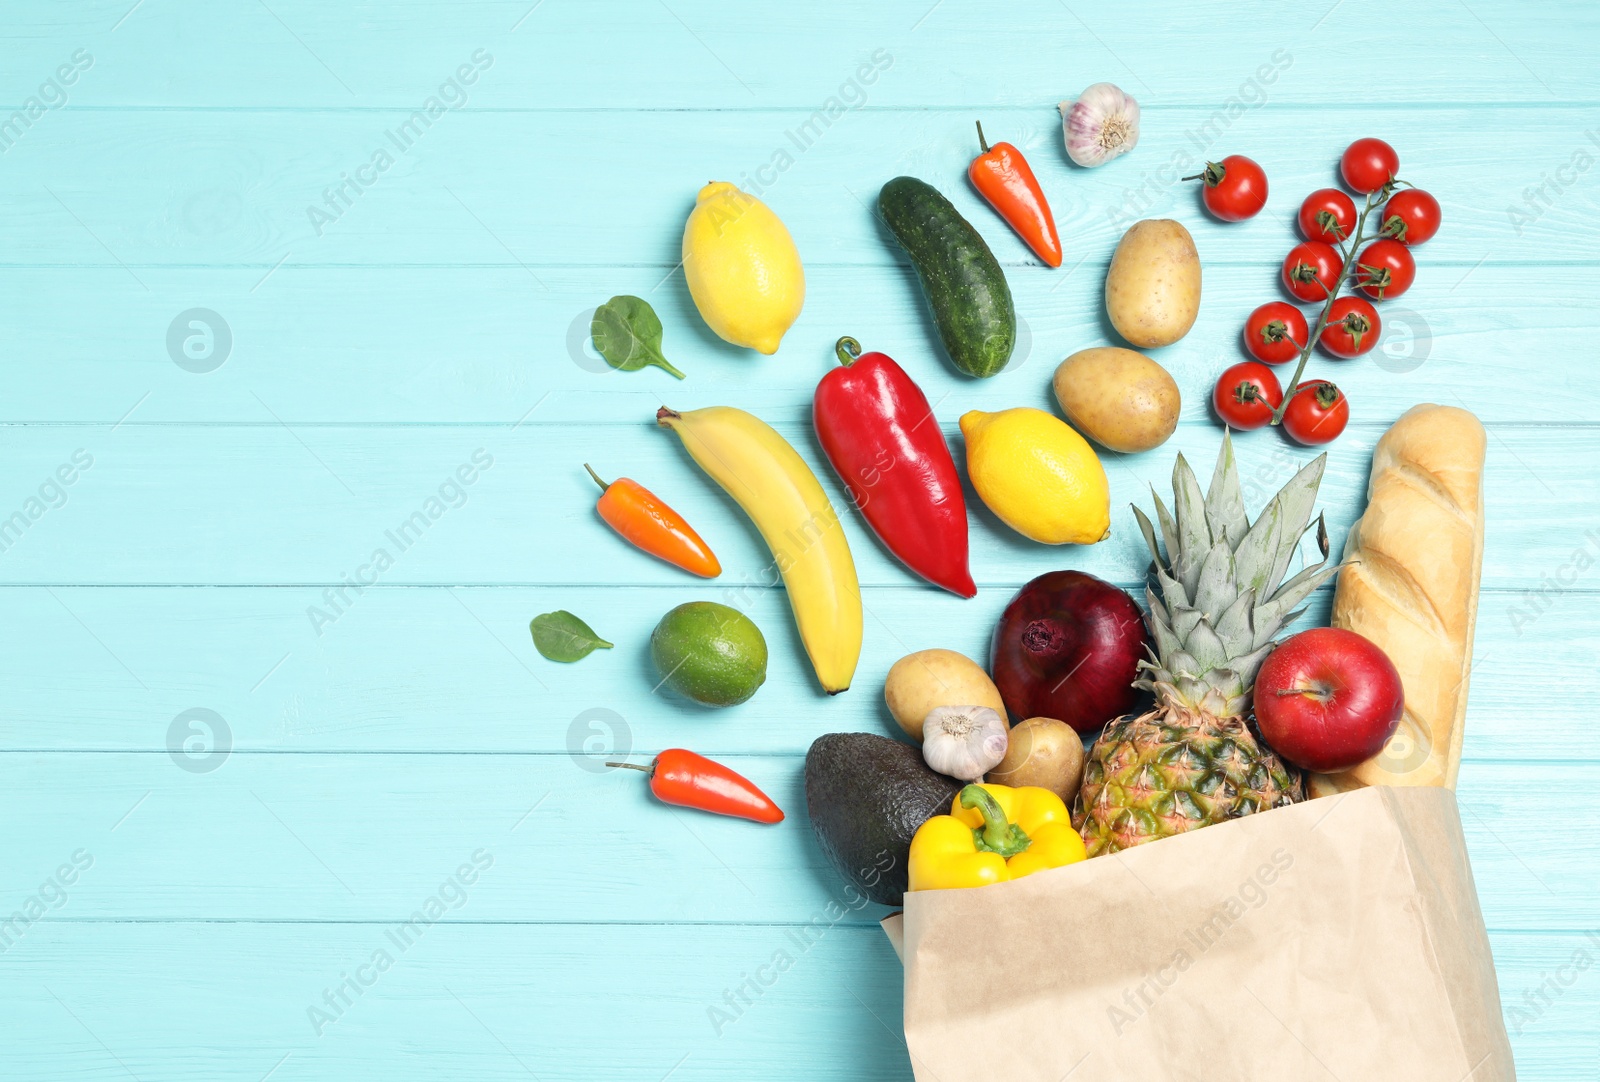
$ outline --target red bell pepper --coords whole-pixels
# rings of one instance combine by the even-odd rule
[[[977,592],[968,565],[968,528],[963,491],[951,453],[923,392],[894,360],[880,352],[861,354],[858,341],[844,336],[835,349],[842,366],[824,375],[814,395],[813,421],[822,449],[874,533],[901,562],[924,578],[965,598]]]
[[[969,165],[969,178],[978,191],[1042,260],[1053,269],[1062,264],[1062,252],[1056,225],[1044,194],[1031,168],[1019,150],[1009,143],[987,144],[979,122],[978,135],[982,152]]]

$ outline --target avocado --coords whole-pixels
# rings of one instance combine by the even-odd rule
[[[822,851],[846,881],[872,900],[889,906],[901,906],[908,879],[909,846],[917,829],[932,816],[946,812],[963,783],[930,770],[917,749],[898,741],[870,733],[837,733],[820,736],[806,753],[805,784],[808,814]]]

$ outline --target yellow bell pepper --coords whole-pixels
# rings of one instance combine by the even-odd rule
[[[932,817],[917,830],[909,850],[909,889],[913,891],[981,886],[1013,879],[1086,859],[1085,843],[1071,824],[1068,808],[1055,793],[1040,787],[1013,787],[991,784],[968,784],[952,800],[951,814]]]

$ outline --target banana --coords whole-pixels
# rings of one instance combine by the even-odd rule
[[[741,506],[757,527],[768,546],[786,588],[802,641],[821,685],[831,695],[848,689],[859,659],[863,634],[863,615],[858,578],[843,528],[816,476],[792,446],[770,426],[747,412],[729,407],[710,407],[681,413],[663,407],[657,413],[658,424],[674,430],[695,462]]]

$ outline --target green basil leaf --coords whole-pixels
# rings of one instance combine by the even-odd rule
[[[535,616],[530,624],[531,637],[538,652],[548,660],[566,663],[575,662],[585,657],[597,648],[612,648],[614,644],[600,638],[582,619],[563,609]]]
[[[681,380],[685,375],[667,361],[661,351],[663,327],[652,307],[643,299],[629,295],[619,295],[612,298],[596,310],[591,322],[591,338],[596,349],[611,367],[623,371],[636,371],[648,365],[660,367]]]

